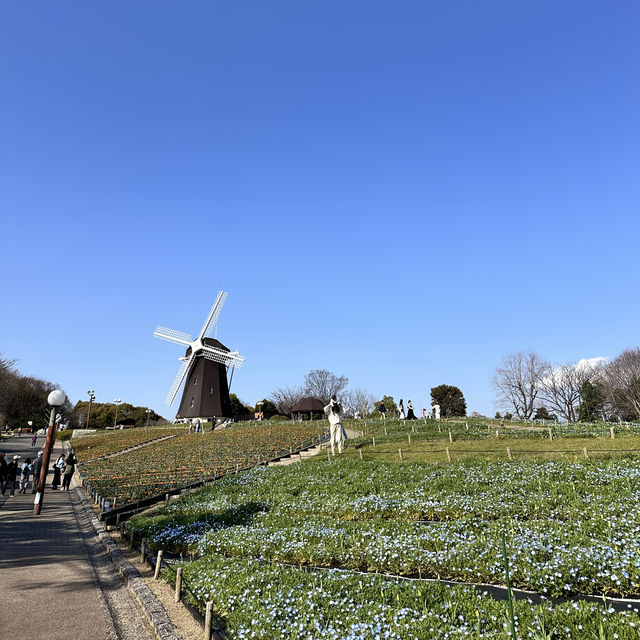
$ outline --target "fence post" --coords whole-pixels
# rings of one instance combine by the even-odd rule
[[[452,433],[450,429],[449,430],[449,441],[452,443],[453,442]]]
[[[140,553],[140,560],[141,564],[144,564],[145,560],[145,556],[146,538],[142,538],[141,542]]]
[[[585,458],[589,458],[588,453],[586,445],[583,449],[584,456]]]
[[[129,549],[133,549],[134,547],[134,530],[135,529],[131,528],[130,532]]]
[[[402,449],[399,449],[399,456],[401,461],[403,461]]]
[[[610,427],[610,433],[611,439],[615,439],[615,436],[614,427]]]
[[[553,440],[553,433],[551,428],[549,428],[548,431],[549,435],[549,439],[552,440]]]
[[[360,460],[363,460],[363,456],[362,449],[359,449],[359,454]]]
[[[512,453],[510,447],[507,447],[507,451],[508,459],[511,460],[512,460]]]
[[[374,435],[372,438],[372,446],[374,447],[376,446],[375,437]]]
[[[411,444],[411,435],[409,432],[408,437],[408,444]]]
[[[176,603],[180,602],[181,597],[182,575],[182,567],[178,567],[176,574],[176,578],[175,589],[174,600]]]
[[[154,576],[154,580],[157,580],[159,577],[161,569],[162,558],[163,554],[163,550],[159,550],[157,556],[156,564],[155,569]]]
[[[451,462],[452,460],[449,448],[446,448],[446,452],[448,461]]]
[[[211,640],[212,612],[213,602],[209,601],[206,604],[205,622],[204,629],[204,640]]]

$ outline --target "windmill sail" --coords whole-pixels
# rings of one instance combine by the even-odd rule
[[[182,363],[166,397],[165,403],[169,405],[173,404],[178,391],[194,359],[194,355],[193,354],[187,358],[184,358]]]

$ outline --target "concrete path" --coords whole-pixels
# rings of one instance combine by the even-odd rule
[[[142,616],[135,607],[125,614],[132,617],[138,630],[130,633],[120,629],[113,603],[123,596],[131,601],[120,581],[114,578],[114,569],[99,556],[102,552],[88,520],[80,508],[76,491],[55,491],[49,487],[53,475],[50,471],[40,516],[33,516],[33,495],[29,492],[10,498],[8,492],[0,498],[0,625],[0,638],[18,638],[24,636],[49,640],[105,640],[125,637],[150,638],[143,623],[136,621]],[[15,437],[0,443],[0,449],[8,460],[16,454],[32,458],[44,444],[44,438],[38,438],[38,447],[31,447],[31,437]],[[52,458],[52,463],[62,451],[61,443],[56,443]]]

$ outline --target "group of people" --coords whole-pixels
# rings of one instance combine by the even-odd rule
[[[33,462],[29,456],[20,464],[21,456],[15,454],[8,464],[4,453],[0,452],[0,489],[2,496],[9,489],[9,497],[14,497],[17,488],[18,494],[27,492],[31,477],[31,494],[36,493],[42,467],[42,457],[44,452],[40,450]],[[52,467],[53,473],[52,489],[58,489],[62,481],[61,490],[69,490],[70,484],[75,469],[76,459],[71,452],[68,456],[60,455]]]
[[[405,415],[405,411],[403,399],[400,399],[396,411],[396,418],[403,420],[413,420],[417,419],[415,415],[413,405],[411,400],[408,401],[407,406],[407,411]],[[382,419],[386,419],[387,408],[383,402],[379,404],[378,410],[381,415]],[[425,409],[423,409],[423,418],[425,413]]]

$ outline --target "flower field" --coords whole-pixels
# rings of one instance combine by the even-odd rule
[[[298,640],[372,640],[383,639],[422,640],[460,638],[509,640],[510,636],[506,605],[470,587],[450,587],[443,584],[392,580],[376,575],[354,575],[334,570],[310,573],[248,559],[234,560],[210,553],[199,560],[183,565],[183,577],[193,591],[186,596],[200,609],[203,602],[213,601],[227,623],[227,637],[239,640],[252,638]],[[526,601],[516,603],[515,629],[518,638],[538,640],[565,639],[637,640],[640,621],[637,607],[616,613],[613,608],[582,602],[532,604]],[[163,573],[165,578],[172,582],[175,574],[170,568]]]
[[[162,437],[180,434],[186,432],[186,427],[165,426],[167,427],[155,427],[108,431],[74,439],[73,444],[75,454],[80,462],[110,454]]]
[[[304,447],[318,441],[323,435],[322,427],[316,423],[290,424],[280,426],[266,425],[243,425],[218,431],[195,434],[184,433],[174,438],[158,442],[114,457],[82,463],[82,457],[95,458],[95,450],[86,449],[78,453],[80,460],[79,471],[99,494],[121,505],[172,490],[188,484],[209,479],[237,469],[242,469]]]
[[[330,462],[320,458],[292,467],[259,467],[227,478],[158,509],[152,517],[135,517],[130,524],[152,547],[193,553],[199,558],[184,568],[195,594],[215,601],[220,611],[246,631],[245,610],[237,611],[233,605],[247,598],[261,637],[321,637],[317,625],[330,637],[375,638],[375,619],[399,638],[461,637],[508,637],[503,626],[505,606],[473,591],[422,582],[397,582],[373,574],[382,573],[415,578],[438,578],[473,583],[504,585],[500,537],[505,532],[513,586],[531,590],[546,597],[582,594],[633,597],[640,595],[640,466],[634,458],[568,463],[553,461],[470,462],[437,467],[419,463],[400,464],[342,459]],[[515,607],[524,634],[517,637],[637,638],[638,612],[606,614],[601,606],[582,603],[532,605],[520,600]],[[248,596],[251,579],[258,583],[266,601]],[[283,601],[290,601],[294,615],[280,610]],[[447,601],[463,618],[448,617]],[[290,635],[294,622],[304,625],[299,635]],[[295,567],[330,569],[308,573]],[[555,629],[555,635],[544,635],[544,629]]]

